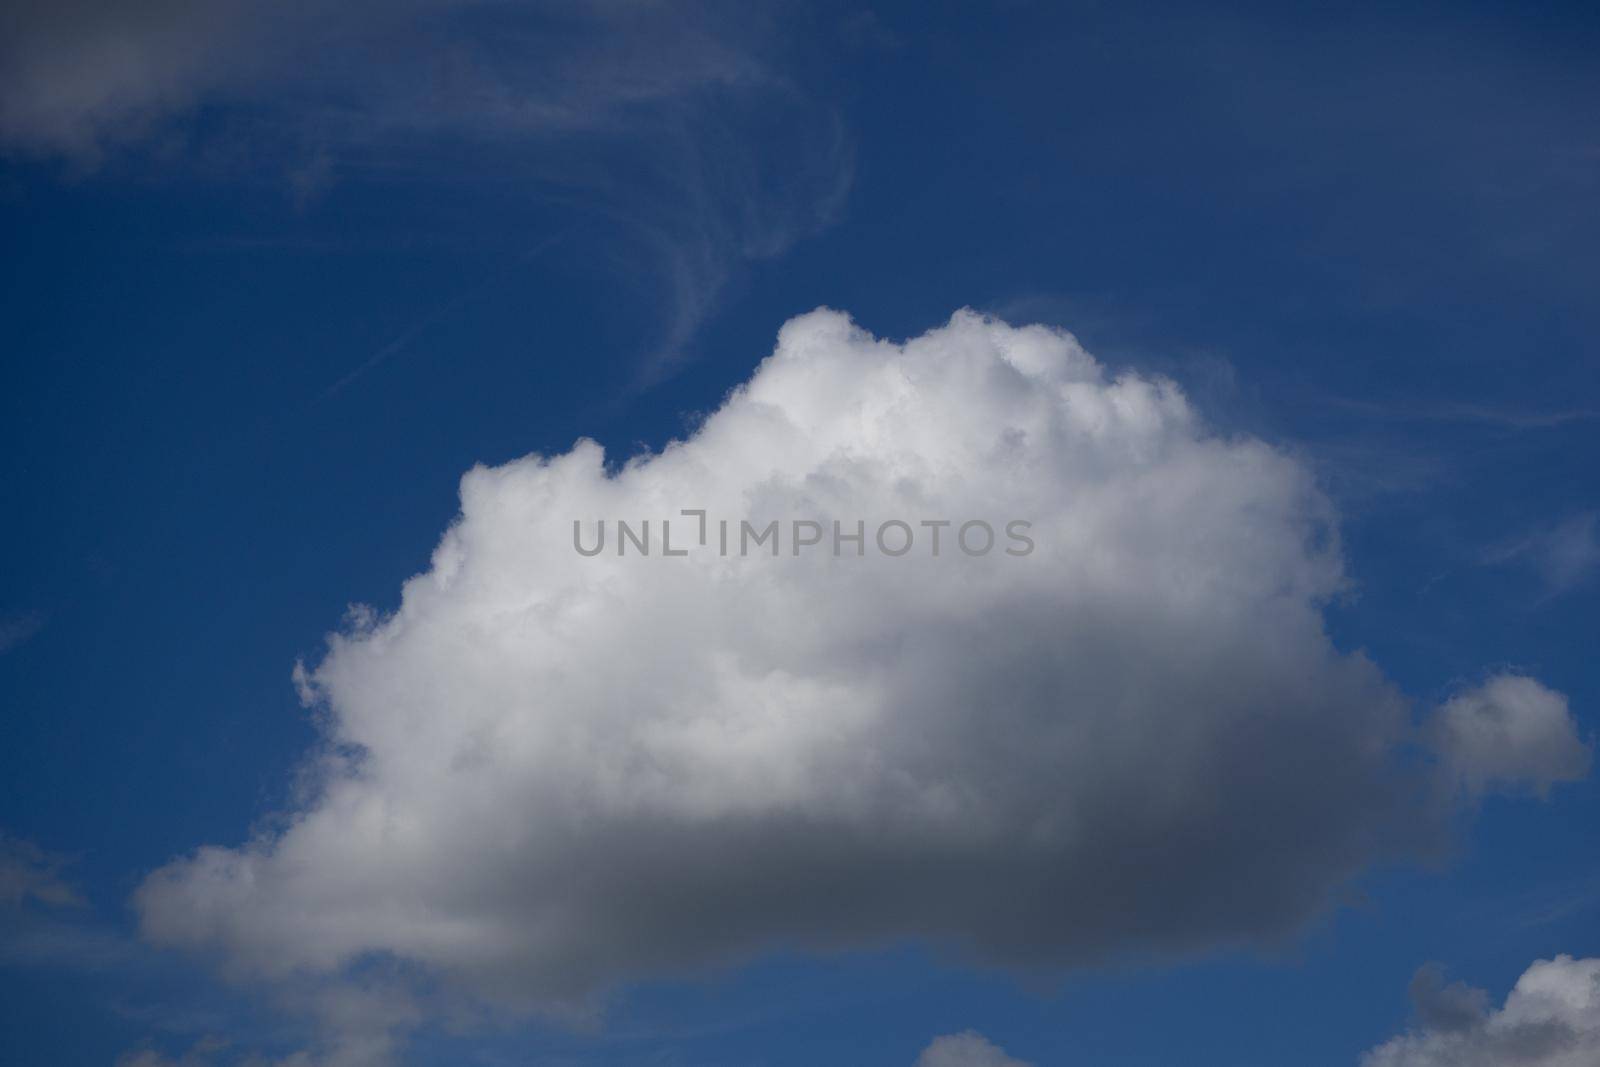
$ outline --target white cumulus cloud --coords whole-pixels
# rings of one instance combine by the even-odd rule
[[[1543,793],[1557,782],[1579,780],[1589,773],[1591,750],[1581,739],[1565,697],[1527,676],[1501,673],[1447,701],[1430,720],[1433,747],[1450,770],[1467,789],[1476,791],[1522,783]]]
[[[1345,583],[1331,509],[1303,463],[1255,439],[1213,434],[1172,382],[1106,370],[1067,334],[959,313],[947,325],[901,344],[874,338],[834,311],[815,311],[784,326],[775,353],[687,439],[614,468],[594,442],[465,475],[459,517],[390,615],[361,610],[298,681],[325,708],[328,739],[302,806],[239,847],[206,847],[152,874],[136,896],[144,933],[158,943],[219,951],[237,972],[269,977],[332,972],[376,955],[416,964],[495,1001],[526,1006],[579,1005],[619,981],[740,960],[771,947],[846,948],[911,937],[999,964],[1053,967],[1278,939],[1295,930],[1370,862],[1429,844],[1449,821],[1418,760],[1399,758],[1416,736],[1409,704],[1367,659],[1333,647],[1320,609]],[[737,552],[739,523],[779,522],[779,554]],[[617,555],[617,520],[652,525],[652,555]],[[958,527],[980,519],[996,530],[995,548],[978,556],[961,551]],[[873,534],[894,518],[908,524],[913,548],[892,557]],[[590,559],[573,550],[574,519],[590,540],[606,519],[607,549]],[[816,522],[823,542],[794,554],[795,520]],[[1443,736],[1456,768],[1470,766],[1449,714]],[[1020,518],[1035,548],[1020,556],[1004,527]],[[832,554],[833,523],[865,537]],[[718,520],[732,523],[734,551],[719,553]],[[1537,759],[1499,770],[1549,777]],[[705,546],[684,508],[708,513]],[[667,519],[680,557],[660,554]]]
[[[917,1059],[915,1067],[1032,1067],[1028,1063],[1012,1058],[981,1035],[971,1030],[935,1038]]]
[[[1457,983],[1448,987],[1426,970],[1412,986],[1421,1027],[1387,1042],[1363,1056],[1362,1067],[1591,1067],[1600,1062],[1600,960],[1559,956],[1552,960],[1537,961],[1521,976],[1500,1010],[1489,1009],[1486,994]]]

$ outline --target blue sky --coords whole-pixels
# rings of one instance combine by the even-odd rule
[[[281,18],[246,2],[124,14],[105,4],[18,8],[0,79],[0,211],[5,229],[0,627],[0,822],[19,885],[72,887],[76,896],[11,890],[0,970],[0,1060],[19,1063],[110,1063],[143,1051],[198,1064],[319,1047],[325,986],[240,973],[226,943],[174,948],[142,927],[136,894],[147,875],[207,844],[233,848],[308,804],[294,787],[341,705],[302,706],[290,670],[316,664],[352,602],[392,613],[458,514],[463,473],[598,440],[614,463],[694,433],[771,351],[785,321],[827,305],[879,338],[915,339],[966,306],[1008,323],[1061,326],[1110,371],[1173,379],[1220,441],[1266,440],[1314,478],[1336,511],[1347,586],[1319,608],[1340,654],[1366,654],[1420,714],[1501,675],[1528,676],[1565,700],[1579,738],[1595,734],[1600,418],[1600,251],[1600,21],[1582,5],[1002,6],[583,8],[494,3],[351,7]],[[1347,1064],[1430,1016],[1406,994],[1417,967],[1434,960],[1499,1004],[1535,960],[1600,956],[1599,794],[1587,776],[1536,795],[1485,795],[1447,816],[1447,840],[1366,864],[1292,933],[1021,969],[906,933],[836,946],[781,928],[770,945],[607,983],[605,1012],[580,1024],[540,1012],[471,1023],[430,1007],[388,1054],[400,1063],[913,1064],[934,1037],[972,1029],[1028,1064]],[[472,1002],[422,960],[377,951],[335,974],[358,984],[369,974]]]

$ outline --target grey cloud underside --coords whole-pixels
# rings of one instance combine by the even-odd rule
[[[690,438],[608,474],[598,445],[471,472],[462,483],[462,515],[391,617],[360,612],[301,683],[328,708],[330,750],[313,769],[320,790],[285,826],[236,849],[207,848],[152,875],[137,897],[145,933],[160,943],[220,950],[237,971],[272,978],[338,970],[372,953],[413,961],[491,999],[526,1006],[575,1006],[623,981],[744,960],[775,945],[838,950],[908,939],[1015,967],[1055,969],[1140,953],[1158,956],[1282,940],[1319,913],[1367,864],[1439,845],[1468,772],[1453,748],[1421,760],[1409,704],[1368,660],[1333,648],[1320,609],[1344,585],[1330,506],[1302,465],[1256,440],[1214,437],[1173,384],[1134,375],[1111,376],[1067,335],[964,314],[903,346],[874,339],[834,312],[816,312],[785,325],[776,353]],[[1030,518],[1039,548],[1032,556],[781,557],[577,558],[570,539],[573,518],[670,516],[686,506],[734,519]],[[1539,730],[1579,746],[1561,698],[1527,679]],[[1533,749],[1508,772],[1554,782],[1575,772],[1539,761],[1566,744]]]

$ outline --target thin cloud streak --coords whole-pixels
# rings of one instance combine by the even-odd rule
[[[569,229],[545,239],[516,259],[516,263],[501,269],[473,288],[456,296],[407,328],[367,359],[330,385],[314,398],[313,404],[322,404],[330,401],[360,379],[402,352],[431,327],[503,284],[508,276],[526,266],[570,236],[573,231]]]
[[[1380,403],[1339,396],[1325,396],[1324,401],[1352,413],[1386,421],[1474,424],[1509,430],[1531,430],[1550,429],[1600,418],[1600,409],[1575,409],[1541,412],[1496,407],[1469,402],[1450,402],[1435,404]]]

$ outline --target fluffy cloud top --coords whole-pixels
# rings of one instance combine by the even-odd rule
[[[1458,984],[1445,986],[1429,971],[1413,987],[1421,1028],[1392,1040],[1363,1056],[1362,1067],[1591,1067],[1600,1061],[1600,959],[1576,959],[1561,955],[1553,960],[1535,962],[1520,978],[1499,1011],[1488,1009],[1486,993]]]
[[[1427,842],[1448,819],[1417,760],[1396,758],[1411,736],[1410,708],[1368,660],[1333,648],[1320,609],[1344,582],[1330,508],[1303,464],[1257,440],[1213,435],[1170,381],[1110,374],[1067,334],[962,314],[904,345],[873,338],[836,312],[815,311],[784,326],[775,353],[689,438],[610,470],[598,444],[471,471],[461,482],[461,516],[390,616],[360,610],[301,683],[327,710],[329,744],[302,809],[239,848],[205,848],[151,875],[136,897],[146,935],[164,944],[220,950],[237,970],[270,976],[333,971],[375,953],[420,964],[491,997],[522,1004],[574,1003],[620,980],[739,959],[772,946],[845,947],[913,937],[1003,963],[1053,968],[1134,952],[1170,953],[1277,938],[1295,929],[1368,862]],[[965,554],[954,539],[961,522],[1029,520],[1032,554]],[[717,521],[780,522],[781,554],[718,552]],[[616,520],[653,523],[652,555],[617,555]],[[912,527],[914,550],[891,557],[872,534],[891,518]],[[574,519],[590,539],[603,518],[613,539],[592,559],[574,552]],[[825,530],[823,545],[794,554],[795,519]],[[865,541],[829,551],[834,520]],[[937,556],[922,521],[952,521]],[[662,556],[663,518],[687,556]],[[683,508],[707,511],[707,545]],[[1542,773],[1533,757],[1498,771]]]
[[[1027,1063],[1012,1058],[977,1032],[967,1031],[961,1033],[938,1037],[923,1051],[916,1062],[915,1067],[1031,1067]]]

